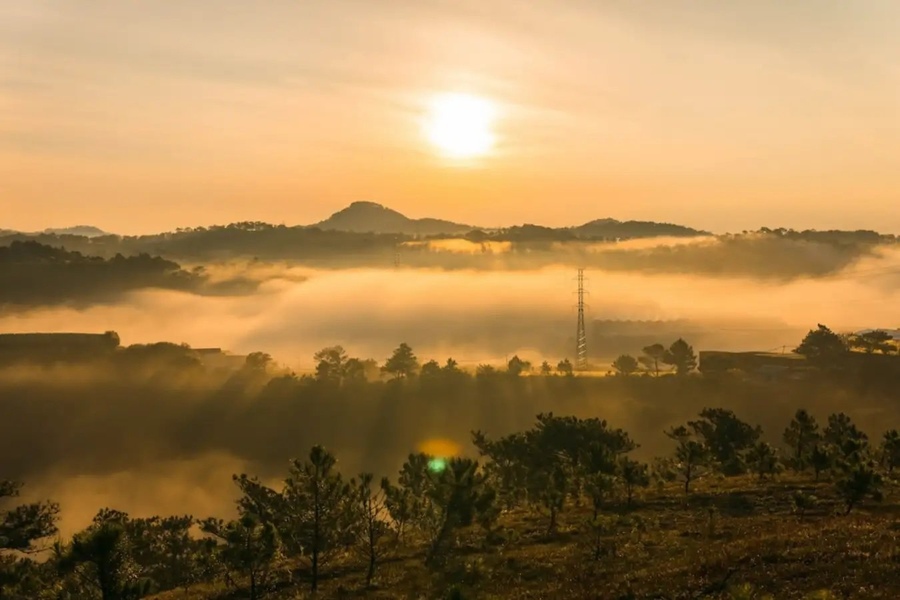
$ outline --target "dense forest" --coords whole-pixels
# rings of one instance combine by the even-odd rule
[[[692,347],[681,339],[618,358],[609,377],[578,376],[567,361],[536,365],[514,356],[503,369],[485,365],[470,373],[451,360],[421,362],[405,343],[383,362],[350,357],[338,346],[316,353],[316,373],[299,377],[255,352],[237,372],[208,369],[192,349],[170,344],[128,347],[107,356],[58,365],[10,364],[0,372],[0,398],[7,418],[0,425],[4,507],[2,542],[7,551],[46,549],[33,560],[4,551],[0,598],[137,598],[171,589],[160,598],[295,598],[316,588],[328,597],[444,597],[757,598],[797,598],[826,589],[842,597],[896,597],[896,535],[890,524],[900,506],[893,475],[900,460],[896,391],[900,382],[895,345],[878,333],[843,338],[820,325],[795,348],[810,365],[805,377],[761,380],[741,371],[701,377]],[[107,508],[53,544],[57,523],[71,507],[45,501],[17,504],[13,496],[34,483],[99,473],[140,472],[142,465],[208,455],[212,451],[242,458],[232,491],[209,513],[164,517],[145,503],[137,515]],[[196,486],[173,470],[165,485]]]
[[[35,241],[14,241],[8,246],[0,246],[0,306],[12,305],[56,304],[66,302],[86,302],[112,298],[130,290],[153,287],[182,290],[195,290],[203,278],[196,272],[186,271],[174,262],[144,253],[126,257],[118,253],[110,259],[83,255],[79,252],[41,244]]]
[[[189,269],[171,260],[143,252],[125,256],[121,252],[105,258],[31,240],[11,242],[8,246],[0,246],[0,309],[13,310],[37,306],[67,305],[82,306],[103,302],[112,303],[128,292],[153,288],[180,291],[206,295],[247,294],[255,291],[258,282],[250,280],[238,273],[227,277],[211,278],[203,266],[195,266]]]

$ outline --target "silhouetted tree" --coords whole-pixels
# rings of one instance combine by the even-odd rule
[[[664,363],[674,366],[677,375],[682,376],[686,375],[695,369],[697,365],[697,360],[692,347],[688,344],[683,339],[679,338],[669,348],[666,352],[663,358]]]
[[[144,522],[149,530],[149,535],[145,540],[150,547],[148,553],[149,561],[145,562],[138,557],[137,561],[150,573],[150,577],[163,589],[173,589],[177,587],[186,587],[212,575],[213,565],[211,564],[212,548],[208,540],[195,538],[190,531],[196,522],[192,516],[155,517],[137,520]]]
[[[860,461],[868,447],[868,436],[857,428],[848,415],[844,413],[835,413],[828,416],[828,424],[823,434],[823,439],[833,447],[837,453],[836,457],[842,461],[851,463]]]
[[[445,364],[442,368],[442,370],[445,374],[454,375],[458,375],[464,373],[460,368],[459,370],[458,362],[452,358],[448,358]]]
[[[873,330],[861,334],[853,335],[850,339],[850,347],[857,348],[863,350],[866,354],[871,354],[878,350],[883,354],[887,354],[893,351],[894,347],[892,343],[893,338],[889,333],[883,330]]]
[[[435,360],[430,360],[422,365],[420,372],[420,375],[423,380],[428,379],[435,380],[439,380],[442,373],[441,365]]]
[[[123,526],[129,556],[138,578],[150,580],[161,590],[168,590],[189,585],[214,574],[212,557],[214,548],[209,539],[195,539],[190,530],[196,521],[190,516],[132,518],[126,513],[105,508],[95,517],[95,522],[114,522]]]
[[[548,376],[552,374],[552,368],[549,362],[545,360],[541,363],[540,368],[540,373],[544,376]]]
[[[284,541],[292,552],[298,553],[309,559],[311,570],[311,590],[315,592],[318,588],[320,569],[328,553],[347,544],[347,528],[351,515],[348,510],[349,488],[336,469],[336,458],[321,446],[313,446],[306,461],[293,460],[283,493],[286,516],[286,526],[283,536]]]
[[[666,356],[666,348],[661,344],[658,343],[642,348],[643,355],[637,360],[650,372],[657,376],[659,375],[659,366],[661,362],[663,362]]]
[[[618,458],[634,449],[635,444],[623,430],[610,428],[605,421],[598,419],[580,419],[571,416],[559,417],[549,413],[540,413],[535,428],[494,441],[488,440],[481,431],[473,434],[475,444],[483,454],[492,459],[485,471],[495,476],[502,495],[509,507],[523,494],[530,504],[537,506],[549,516],[548,534],[555,532],[558,515],[564,508],[567,497],[579,497],[583,482],[597,479],[599,475],[615,476]]]
[[[385,503],[386,495],[384,488],[376,489],[372,487],[373,475],[366,473],[362,473],[358,480],[350,480],[350,502],[353,513],[353,522],[358,540],[364,551],[367,562],[366,584],[370,586],[374,576],[377,562],[381,555],[380,550],[380,543],[382,539],[390,530],[385,519],[387,508]]]
[[[251,371],[264,372],[272,365],[273,361],[272,356],[264,352],[252,352],[245,358],[245,368]]]
[[[523,373],[527,373],[531,370],[532,366],[530,362],[519,358],[516,354],[508,361],[507,368],[507,372],[513,376],[518,376]]]
[[[346,373],[347,354],[342,346],[338,345],[324,348],[314,354],[313,358],[316,363],[316,377],[319,381],[336,383],[340,383],[343,379]]]
[[[262,597],[270,588],[280,554],[281,545],[275,524],[270,522],[263,522],[257,515],[245,514],[240,519],[228,522],[211,518],[201,522],[201,530],[215,537],[221,545],[220,555],[226,570],[226,578],[232,585],[236,585],[234,574],[238,574],[249,579],[249,600],[256,600]]]
[[[477,461],[463,458],[451,458],[443,469],[428,471],[431,482],[428,492],[430,510],[435,517],[434,526],[429,537],[430,543],[425,562],[431,563],[437,558],[446,543],[457,528],[477,523],[486,528],[490,527],[497,515],[494,490],[487,485],[485,476],[479,472]]]
[[[797,471],[803,471],[809,464],[810,455],[812,450],[821,438],[816,420],[804,409],[799,409],[784,432],[783,437],[784,442],[791,448],[793,468]]]
[[[882,477],[875,470],[871,464],[857,463],[846,469],[842,477],[836,481],[837,491],[844,501],[845,505],[845,514],[849,514],[855,506],[868,497],[880,502],[882,498]]]
[[[638,370],[638,361],[631,355],[624,354],[619,356],[612,364],[613,369],[620,375],[625,376],[629,376]]]
[[[848,352],[847,345],[843,338],[833,332],[826,326],[819,324],[817,330],[810,330],[794,352],[805,356],[813,364],[820,367],[834,367],[839,365]]]
[[[497,491],[498,497],[507,510],[511,510],[523,500],[526,494],[530,463],[527,457],[529,452],[528,441],[524,434],[518,433],[503,437],[495,441],[489,440],[482,431],[472,431],[473,443],[479,450],[481,455],[490,459],[484,466],[484,472],[489,477],[492,487]]]
[[[650,483],[649,470],[647,465],[626,457],[622,457],[619,461],[618,466],[618,476],[622,483],[625,491],[627,504],[631,506],[635,490],[640,487],[648,487]]]
[[[574,368],[571,362],[567,359],[564,359],[557,364],[557,371],[563,375],[572,376],[574,372]]]
[[[540,506],[548,514],[547,536],[556,533],[558,522],[558,516],[564,509],[565,503],[572,490],[572,476],[571,471],[562,461],[550,460],[542,468],[531,471],[528,478],[527,497],[530,503]]]
[[[893,473],[894,469],[900,465],[900,433],[895,428],[886,432],[883,436],[880,449],[882,465],[887,468],[889,473]]]
[[[700,414],[701,419],[689,422],[688,426],[701,438],[721,470],[726,475],[736,475],[746,472],[742,454],[757,442],[762,432],[760,427],[754,427],[738,419],[732,410],[719,408],[715,409],[705,408]]]
[[[343,369],[344,375],[344,381],[347,383],[364,383],[370,379],[377,379],[380,373],[376,360],[370,359],[363,359],[352,357],[347,359]]]
[[[800,519],[803,519],[807,512],[813,509],[817,505],[818,501],[816,496],[806,493],[801,490],[797,490],[792,496],[793,511],[797,514]]]
[[[415,374],[419,367],[417,359],[410,346],[402,342],[382,368],[382,371],[392,376],[397,379],[407,378]]]
[[[12,590],[27,584],[28,576],[33,570],[34,564],[29,559],[8,555],[4,551],[12,551],[29,554],[40,549],[35,547],[35,543],[57,533],[56,524],[60,507],[56,503],[43,502],[17,506],[5,511],[0,510],[0,598],[6,598],[9,593],[11,598],[24,598],[28,595],[17,596]],[[0,479],[0,506],[8,506],[10,499],[18,497],[22,483]],[[19,589],[23,594],[25,590]]]
[[[69,547],[60,551],[59,566],[62,572],[75,574],[79,580],[87,586],[96,590],[102,600],[134,600],[151,593],[151,581],[140,577],[139,570],[131,555],[131,541],[127,535],[124,519],[125,515],[116,511],[101,510],[87,529],[75,535]]]
[[[825,444],[817,443],[812,450],[809,458],[811,467],[813,468],[815,480],[818,482],[822,473],[831,469],[834,462],[834,456],[831,447]]]
[[[708,447],[704,444],[692,438],[691,432],[685,426],[679,426],[665,433],[678,444],[675,453],[677,473],[684,479],[684,490],[685,494],[689,493],[691,483],[699,476],[703,474],[704,470],[709,464],[712,457]]]
[[[400,541],[407,525],[414,521],[419,511],[420,498],[416,498],[410,489],[391,484],[387,478],[383,478],[381,484],[385,499],[385,506],[394,525],[395,541]]]
[[[610,539],[616,531],[617,522],[615,518],[607,515],[600,515],[595,512],[592,518],[586,520],[584,528],[585,532],[588,536],[588,540],[590,545],[591,557],[594,561],[600,560],[603,556],[615,553],[615,542]]]
[[[37,541],[51,536],[57,533],[56,525],[59,512],[59,505],[51,502],[42,502],[22,505],[0,513],[0,551],[11,550],[26,552],[33,550],[33,544]],[[6,480],[0,480],[0,502],[18,496],[22,487],[22,483]]]
[[[401,468],[398,478],[398,486],[393,486],[386,478],[382,482],[382,488],[385,493],[385,503],[389,514],[394,522],[398,541],[409,524],[420,530],[428,530],[432,523],[433,516],[430,511],[427,497],[433,483],[429,476],[430,468],[435,457],[422,453],[409,454]]]
[[[484,380],[484,379],[488,379],[496,375],[497,375],[497,370],[494,366],[487,364],[479,364],[476,368],[475,374],[477,378]]]
[[[604,503],[614,492],[616,480],[614,476],[600,472],[595,472],[586,476],[584,487],[592,503],[593,511],[593,519],[597,518]]]
[[[746,458],[747,462],[758,476],[761,481],[767,476],[777,474],[781,469],[777,451],[770,445],[764,442],[758,442],[748,450]]]

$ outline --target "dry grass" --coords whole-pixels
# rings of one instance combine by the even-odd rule
[[[900,599],[900,494],[896,488],[887,489],[883,504],[868,504],[848,516],[838,516],[840,505],[828,482],[815,484],[807,477],[785,476],[774,482],[760,482],[752,478],[714,479],[699,482],[688,498],[675,486],[648,492],[630,509],[614,502],[603,513],[609,520],[609,533],[602,538],[602,556],[594,561],[592,541],[584,528],[591,511],[571,505],[561,517],[560,531],[552,537],[545,536],[546,521],[542,516],[521,510],[502,516],[490,540],[478,529],[463,532],[441,567],[427,570],[417,547],[395,548],[379,569],[374,586],[365,588],[362,568],[345,558],[334,562],[331,575],[322,583],[318,598],[446,598],[455,586],[464,598],[493,599],[586,598],[611,599],[652,599],[729,598],[729,588],[746,583],[754,592],[742,598],[798,599],[818,590],[830,590],[836,599]],[[158,595],[155,600],[241,598],[221,587],[206,587]],[[792,512],[792,495],[799,489],[819,497],[819,505],[801,519]],[[281,599],[308,598],[304,589],[288,586],[266,597]]]

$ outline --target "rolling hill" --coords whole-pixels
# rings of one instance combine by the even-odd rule
[[[374,202],[358,201],[335,213],[327,219],[311,226],[320,229],[364,233],[387,233],[424,236],[441,235],[459,235],[483,229],[450,221],[432,218],[412,219],[395,210]],[[619,221],[610,217],[591,221],[580,226],[559,228],[544,227],[537,225],[526,225],[499,229],[495,232],[519,238],[563,239],[580,238],[584,239],[649,237],[668,236],[686,237],[710,234],[707,232],[676,224],[641,221]]]
[[[463,234],[470,231],[473,227],[448,221],[430,218],[412,219],[392,209],[376,203],[364,201],[358,201],[335,213],[325,220],[312,226],[325,230],[333,230],[363,233],[392,233],[410,235],[448,235]]]
[[[79,225],[75,226],[62,228],[48,228],[42,233],[61,235],[72,235],[88,237],[96,237],[108,235],[108,233],[94,226],[84,225]]]
[[[8,236],[19,235],[32,236],[45,235],[68,236],[78,236],[90,238],[108,235],[110,234],[94,226],[84,225],[59,228],[48,228],[38,232],[26,232],[8,229],[0,228],[0,236]]]
[[[604,218],[591,221],[580,226],[572,228],[573,233],[582,238],[634,238],[667,236],[678,237],[689,237],[705,235],[711,235],[706,231],[699,230],[689,227],[675,224],[644,221],[620,221],[610,218]]]

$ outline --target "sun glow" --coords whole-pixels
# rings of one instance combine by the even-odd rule
[[[496,113],[495,105],[486,99],[466,94],[454,93],[437,95],[432,101],[425,125],[425,132],[429,140],[433,144],[445,155],[452,158],[469,158],[483,155],[491,149],[496,139],[492,129]]]

